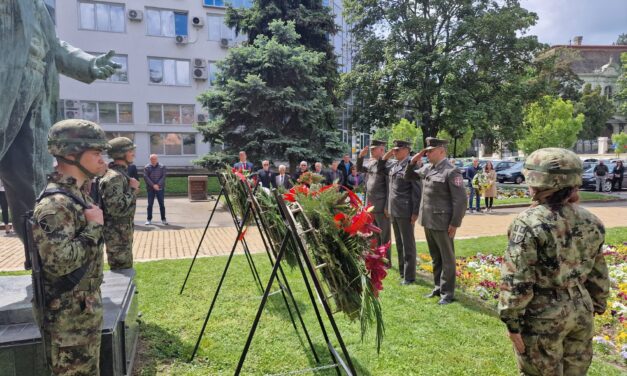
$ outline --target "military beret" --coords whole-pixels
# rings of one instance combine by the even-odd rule
[[[370,146],[373,147],[385,146],[387,143],[385,141],[379,140],[372,140]]]
[[[394,146],[394,148],[406,148],[411,149],[411,145],[410,142],[403,140],[394,140],[393,144]]]
[[[434,149],[438,147],[446,147],[448,143],[448,140],[433,138],[435,137],[427,137],[426,140],[426,145],[425,150],[430,150]]]

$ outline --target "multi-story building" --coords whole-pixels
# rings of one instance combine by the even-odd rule
[[[137,165],[147,164],[150,153],[159,155],[161,162],[172,167],[192,166],[191,162],[210,151],[210,145],[202,142],[202,137],[192,125],[207,120],[207,115],[195,98],[211,88],[216,72],[216,62],[226,57],[229,48],[244,40],[244,36],[238,36],[224,24],[225,3],[230,3],[237,7],[251,7],[252,0],[135,0],[129,1],[45,0],[55,20],[58,38],[93,54],[105,53],[111,49],[115,50],[115,61],[123,66],[108,80],[100,80],[88,85],[62,76],[60,82],[60,113],[64,118],[79,117],[95,121],[103,126],[109,137],[124,136],[132,138],[137,146]],[[332,0],[327,3],[334,11],[336,21],[343,30],[332,39],[343,71],[350,69],[350,39],[341,11],[341,0]]]

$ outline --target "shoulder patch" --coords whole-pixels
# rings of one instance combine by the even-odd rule
[[[510,240],[515,243],[517,243],[517,244],[522,242],[524,238],[526,233],[526,229],[525,226],[519,225],[514,225],[512,228],[510,236]]]
[[[41,215],[40,216],[37,222],[39,226],[45,233],[49,234],[53,232],[55,230],[57,221],[55,215],[55,213],[45,213]]]

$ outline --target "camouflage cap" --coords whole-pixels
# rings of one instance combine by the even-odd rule
[[[110,148],[108,151],[108,156],[114,159],[119,158],[123,159],[128,151],[136,149],[136,145],[129,138],[125,137],[117,137],[109,141]]]
[[[566,149],[558,148],[543,148],[535,151],[528,156],[524,164],[523,173],[526,179],[527,184],[531,187],[548,189],[553,188],[559,189],[569,187],[580,186],[582,183],[583,164],[576,154]]]
[[[81,119],[68,119],[55,123],[51,128],[48,135],[48,150],[50,154],[62,156],[80,153],[90,149],[103,150],[107,150],[109,146],[104,132],[99,125],[90,121]]]

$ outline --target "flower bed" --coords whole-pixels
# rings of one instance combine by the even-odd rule
[[[606,313],[595,316],[595,334],[594,341],[598,350],[627,365],[627,243],[619,246],[604,246],[603,250],[608,266],[611,284],[610,293]],[[499,295],[500,265],[503,257],[479,253],[470,257],[461,257],[457,259],[457,285],[463,292],[484,302],[490,307],[496,309]],[[419,271],[432,273],[433,269],[430,255],[420,254],[417,261]]]

